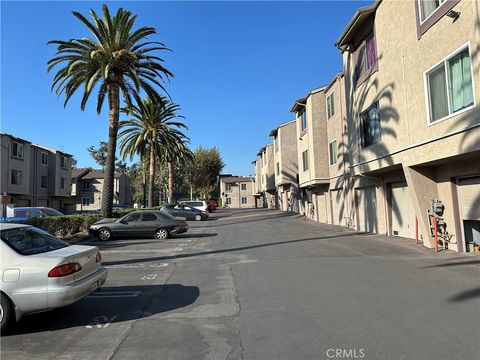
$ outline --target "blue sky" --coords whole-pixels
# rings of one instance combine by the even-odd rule
[[[150,40],[163,41],[174,52],[162,54],[166,61],[166,66],[176,77],[166,86],[173,100],[181,106],[191,140],[191,146],[218,147],[226,164],[224,172],[240,175],[253,174],[251,163],[260,147],[270,142],[268,133],[279,124],[294,119],[289,111],[295,99],[303,96],[306,92],[329,82],[342,67],[341,57],[334,43],[358,7],[368,5],[372,1],[260,2],[148,2],[108,2],[112,13],[121,6],[138,15],[137,26],[154,26],[159,34]],[[83,113],[79,108],[80,93],[64,109],[63,100],[49,91],[54,73],[46,73],[46,64],[56,49],[45,44],[52,39],[65,40],[89,35],[86,29],[70,12],[75,10],[87,15],[90,7],[100,13],[102,2],[83,1],[41,2],[9,2],[1,1],[1,130],[33,142],[63,150],[77,157],[79,166],[96,166],[86,148],[108,138],[108,116],[105,105],[102,114],[96,115],[94,95]]]

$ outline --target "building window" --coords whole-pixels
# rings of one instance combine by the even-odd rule
[[[241,204],[245,204],[243,205],[247,204],[248,200],[247,197],[241,197]]]
[[[380,122],[380,118],[378,106],[378,101],[360,115],[362,124],[361,129],[362,147],[366,147],[374,144],[379,142],[381,139]]]
[[[338,149],[337,145],[337,141],[336,139],[329,143],[329,164],[332,165],[336,164],[337,162],[337,149]]]
[[[228,198],[228,196],[225,200],[225,201],[227,205],[231,205],[231,198]]]
[[[24,148],[22,143],[14,142],[12,142],[12,156],[14,157],[23,159],[23,152]]]
[[[447,116],[462,110],[474,104],[472,77],[471,60],[468,46],[436,66],[426,74],[427,80],[428,96],[430,115],[430,124]]]
[[[67,167],[67,160],[65,156],[61,156],[60,161],[61,168],[66,169]]]
[[[335,115],[334,100],[334,92],[332,92],[327,98],[327,119],[329,119]]]
[[[48,177],[46,176],[41,176],[41,188],[47,188],[48,184]]]
[[[420,11],[421,22],[423,22],[434,12],[447,0],[418,0],[419,7]]]
[[[48,153],[42,152],[41,155],[41,164],[45,166],[48,166]]]
[[[377,63],[376,42],[375,37],[373,29],[366,37],[364,41],[358,48],[355,54],[356,59],[355,63],[354,78],[355,86],[357,86],[364,82],[377,68]]]
[[[22,185],[23,181],[23,172],[19,170],[12,170],[11,175],[11,183],[14,185]]]
[[[225,187],[226,191],[231,191],[231,185],[232,184],[228,183],[224,185],[226,186]]]
[[[83,180],[82,183],[82,190],[90,190],[90,181],[88,180]]]
[[[247,189],[247,184],[243,183],[241,185],[241,189],[242,191],[246,191]]]
[[[61,189],[65,189],[66,187],[66,179],[65,177],[61,177],[61,182],[60,187]]]
[[[279,162],[277,162],[276,165],[276,175],[279,176],[280,174]]]
[[[83,197],[82,200],[82,206],[90,206],[90,197]]]
[[[301,114],[301,130],[302,132],[307,129],[307,122],[306,107],[303,112]]]
[[[309,163],[308,154],[308,150],[304,150],[302,154],[303,166],[303,171],[305,171],[309,170]]]

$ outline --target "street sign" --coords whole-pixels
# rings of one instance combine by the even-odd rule
[[[2,195],[1,197],[0,195],[1,200],[1,204],[3,205],[7,205],[11,203],[11,197],[6,195]]]

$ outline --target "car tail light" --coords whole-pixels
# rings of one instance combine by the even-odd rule
[[[96,256],[96,263],[97,263],[101,262],[102,258],[101,254],[99,251]]]
[[[71,263],[58,266],[49,271],[48,276],[49,277],[62,277],[67,276],[73,274],[82,270],[82,268],[80,264],[75,262],[76,263]]]
[[[186,220],[182,220],[180,226],[182,227],[186,227],[187,225],[187,224]]]

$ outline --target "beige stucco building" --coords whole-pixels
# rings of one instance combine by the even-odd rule
[[[297,140],[296,131],[297,133],[296,121],[292,120],[279,126],[271,131],[269,135],[273,138],[273,152],[274,176],[276,191],[276,200],[277,208],[284,211],[292,211],[299,212],[300,203],[300,197],[298,185],[298,170],[297,147]]]
[[[8,198],[10,203],[17,207],[50,207],[64,212],[70,200],[72,155],[61,151],[36,144],[9,134],[1,133],[1,169],[0,192]]]
[[[72,197],[74,200],[71,211],[92,210],[97,210],[101,209],[101,199],[104,181],[104,170],[80,169],[74,169],[72,172]],[[115,172],[114,177],[114,195],[113,206],[118,205],[130,205],[131,203],[130,178],[125,173]]]
[[[256,164],[259,168],[255,175],[259,177],[258,193],[259,195],[258,207],[276,208],[276,193],[275,180],[274,159],[273,144],[268,144],[260,149],[257,154]]]
[[[230,176],[220,176],[220,192],[223,204],[231,208],[256,208],[255,198],[256,184],[254,177]]]
[[[473,239],[480,239],[480,113],[478,105],[480,98],[480,62],[478,51],[480,45],[479,2],[466,0],[441,2],[403,1],[388,1],[384,0],[358,10],[337,41],[337,45],[343,55],[349,152],[347,162],[352,178],[349,192],[346,197],[345,214],[346,223],[359,230],[415,238],[417,218],[419,236],[427,247],[434,247],[427,209],[432,209],[432,201],[440,201],[446,207],[443,216],[448,233],[453,236],[450,248],[459,251],[470,250]]]

